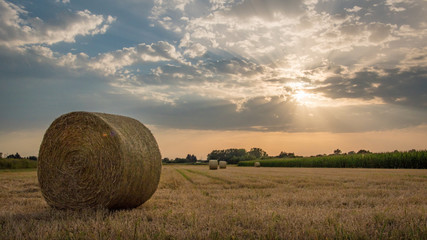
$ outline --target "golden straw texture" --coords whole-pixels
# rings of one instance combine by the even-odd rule
[[[150,130],[137,120],[123,116],[102,113],[80,112],[73,112],[61,116],[54,121],[47,130],[40,147],[38,165],[38,178],[42,193],[45,199],[51,207],[62,209],[101,208],[117,209],[137,207],[149,199],[156,190],[160,179],[161,169],[161,155],[156,141]]]
[[[209,160],[209,169],[212,170],[217,170],[218,168],[218,160]]]
[[[225,161],[219,161],[219,168],[221,169],[225,169],[227,165],[227,162]]]

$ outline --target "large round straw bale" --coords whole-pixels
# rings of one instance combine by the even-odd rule
[[[217,170],[218,168],[218,160],[209,160],[209,169],[212,170]]]
[[[38,178],[42,194],[49,205],[55,208],[64,209],[99,208],[117,209],[122,208],[133,208],[139,206],[150,198],[156,190],[159,182],[161,171],[161,155],[156,141],[148,128],[138,121],[128,117],[101,113],[81,112],[73,112],[61,116],[54,121],[47,130],[40,147],[38,165]]]
[[[221,169],[225,169],[227,165],[227,162],[225,161],[219,161],[219,168]]]
[[[261,166],[260,162],[255,162],[254,165],[256,167],[261,167]]]

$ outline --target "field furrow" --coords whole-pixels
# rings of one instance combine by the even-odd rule
[[[427,239],[427,170],[391,169],[259,168],[229,166],[225,169],[209,170],[207,166],[177,165],[167,165],[162,168],[160,184],[152,198],[141,206],[132,210],[111,211],[105,210],[60,211],[50,208],[43,199],[38,185],[36,171],[16,172],[0,172],[1,187],[0,194],[0,239],[333,239]]]

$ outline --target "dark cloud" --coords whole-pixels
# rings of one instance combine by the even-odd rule
[[[377,43],[382,41],[388,37],[391,33],[391,26],[389,25],[384,24],[380,23],[372,23],[368,26],[368,30],[370,31],[369,41]]]
[[[203,97],[195,95],[187,95],[179,100],[173,105],[156,104],[140,108],[139,111],[146,113],[150,121],[162,126],[174,128],[200,129],[223,130],[242,130],[269,131],[282,128],[289,122],[292,111],[286,111],[292,108],[292,104],[279,97],[263,98],[265,97],[257,97],[246,101],[239,110],[238,105],[232,102],[227,100]]]
[[[256,97],[249,99],[241,106],[226,100],[187,95],[172,105],[168,105],[157,103],[150,103],[133,110],[139,112],[149,122],[164,127],[184,129],[234,130],[260,131],[267,132],[317,132],[321,131],[332,132],[352,132],[377,131],[404,128],[427,123],[427,113],[422,111],[397,105],[379,104],[332,107],[324,107],[310,108],[302,106],[291,100],[284,100],[281,96],[261,97]]]
[[[418,107],[418,108],[427,109],[427,67],[413,67],[407,70],[393,69],[382,69],[382,71],[368,70],[357,72],[354,77],[337,76],[328,78],[323,83],[327,85],[312,90],[334,99],[345,98],[372,99],[376,97],[380,98],[387,103],[395,104]]]
[[[23,51],[21,55],[15,51],[4,47],[0,47],[0,86],[0,108],[2,112],[0,119],[0,133],[29,129],[45,128],[57,117],[62,114],[72,111],[102,111],[109,112],[124,113],[128,107],[136,103],[134,96],[114,94],[115,89],[108,84],[112,80],[98,74],[84,71],[75,71],[68,68],[58,66],[55,62],[38,55],[31,51]]]
[[[421,125],[427,123],[427,112],[415,108],[391,104],[371,104],[367,105],[360,105],[336,107],[322,108],[319,109],[320,117],[322,119],[326,119],[327,123],[323,126],[326,131],[333,132],[355,132],[378,131],[383,131],[393,129],[399,129]]]

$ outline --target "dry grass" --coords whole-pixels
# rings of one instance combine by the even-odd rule
[[[427,239],[427,170],[339,169],[281,168],[228,167],[227,171],[210,171],[204,166],[170,166],[164,166],[159,188],[150,200],[137,209],[116,211],[99,210],[63,211],[51,209],[43,200],[37,183],[36,172],[0,172],[0,239],[210,239],[332,239]]]

